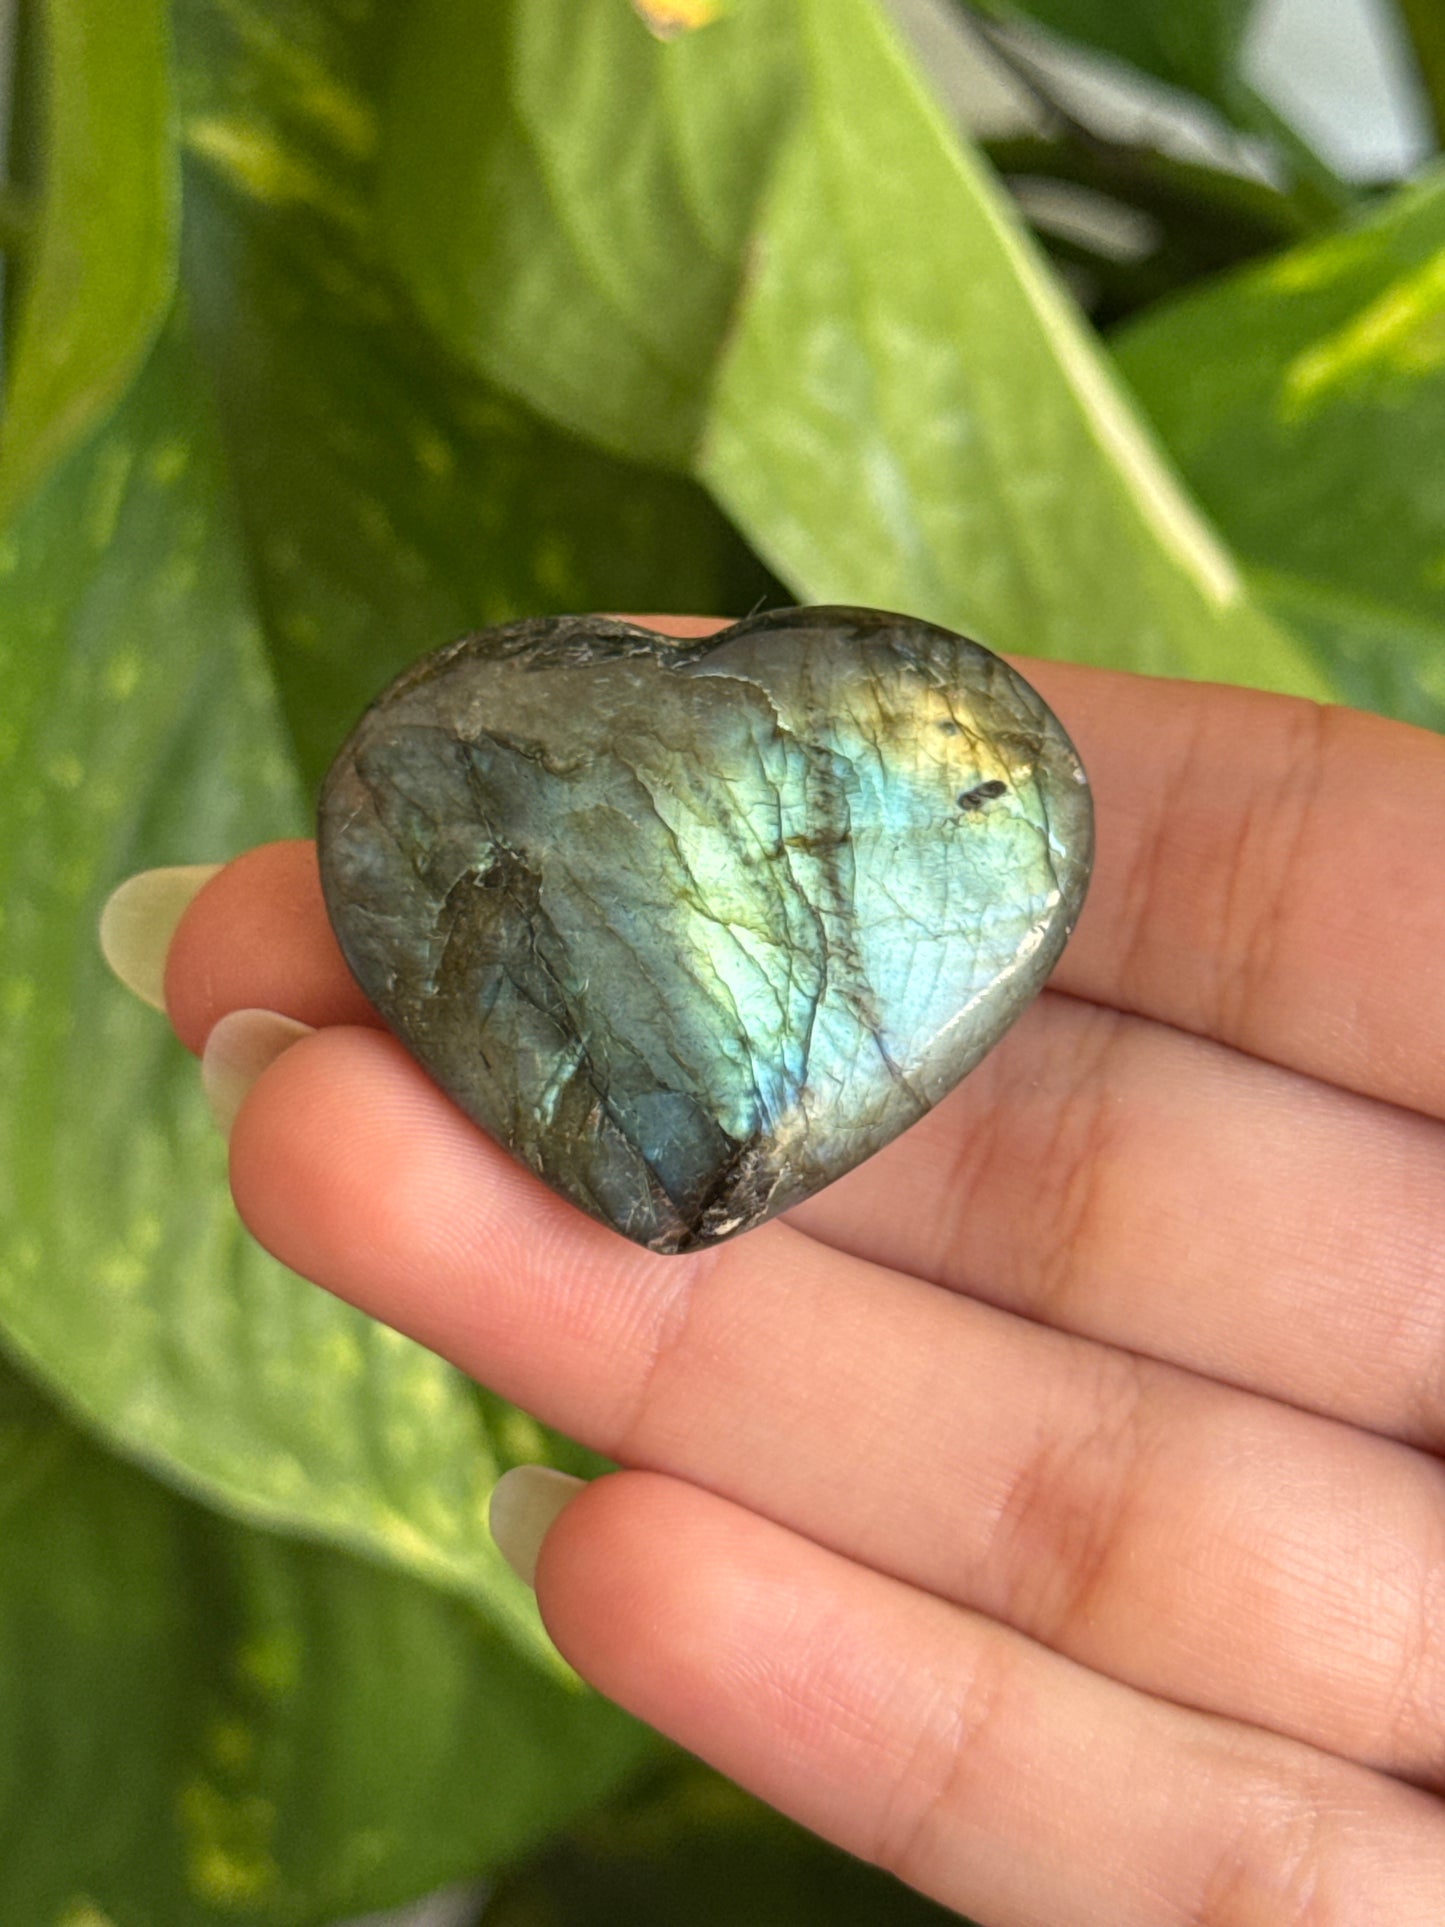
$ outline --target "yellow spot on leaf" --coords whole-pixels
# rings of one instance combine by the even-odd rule
[[[232,1798],[205,1780],[196,1780],[187,1785],[180,1794],[179,1811],[187,1847],[186,1866],[188,1885],[198,1898],[215,1907],[257,1906],[273,1893],[281,1876],[269,1848],[276,1814],[273,1803],[255,1794]]]
[[[497,1429],[503,1450],[511,1460],[519,1462],[535,1461],[545,1458],[548,1447],[546,1437],[540,1425],[529,1415],[512,1407],[498,1416]]]
[[[63,752],[50,759],[45,770],[46,779],[55,787],[64,791],[73,791],[78,789],[84,781],[84,765],[74,752]]]
[[[357,1339],[350,1330],[332,1329],[324,1337],[320,1350],[320,1360],[329,1376],[339,1380],[357,1380],[364,1375],[366,1362]]]
[[[10,977],[0,987],[0,1012],[8,1021],[19,1022],[32,1008],[35,998],[35,985],[32,979],[24,977]]]
[[[139,681],[143,665],[138,652],[127,648],[116,654],[106,666],[103,679],[107,695],[116,700],[123,700],[133,693]]]
[[[443,480],[449,479],[455,471],[456,459],[452,448],[437,432],[428,426],[422,426],[416,433],[413,444],[417,460],[421,467],[434,477]]]
[[[218,1767],[229,1772],[238,1772],[250,1765],[256,1750],[254,1732],[240,1720],[223,1719],[213,1722],[207,1736],[207,1750]]]
[[[447,1372],[433,1372],[424,1366],[408,1378],[405,1384],[405,1397],[418,1414],[434,1418],[445,1414],[452,1403],[453,1383]]]
[[[323,639],[320,624],[314,615],[305,611],[296,610],[287,613],[281,618],[280,626],[289,643],[303,651],[312,651],[319,647]]]
[[[242,0],[223,0],[220,10],[228,16],[228,24],[246,46],[251,59],[253,85],[264,94],[282,97],[352,158],[366,159],[375,149],[377,134],[375,111],[360,96],[337,85],[322,59],[299,42],[292,21],[278,22],[266,17],[266,9]],[[368,10],[369,0],[359,5],[342,6],[341,13],[359,14]]]
[[[114,1919],[85,1898],[79,1897],[69,1903],[56,1918],[55,1927],[115,1927]]]
[[[142,1286],[149,1275],[149,1268],[137,1254],[124,1250],[118,1250],[96,1262],[94,1276],[97,1284],[109,1291],[119,1294],[133,1293]]]
[[[242,1675],[269,1697],[283,1697],[294,1690],[299,1677],[301,1655],[298,1643],[289,1635],[277,1632],[245,1642],[238,1654],[238,1666]]]
[[[409,1520],[398,1514],[387,1511],[377,1520],[377,1537],[399,1556],[424,1570],[436,1570],[439,1564],[437,1548],[433,1540]]]
[[[1370,376],[1381,373],[1417,377],[1445,367],[1445,250],[1440,250],[1412,274],[1395,282],[1344,326],[1297,357],[1286,374],[1280,412],[1287,421],[1298,421],[1332,398],[1361,386]]]
[[[153,449],[148,465],[150,478],[158,484],[165,485],[177,479],[186,470],[191,452],[183,440],[170,440]]]
[[[707,25],[720,18],[725,10],[725,0],[633,0],[635,9],[648,27],[658,38],[667,39]]]

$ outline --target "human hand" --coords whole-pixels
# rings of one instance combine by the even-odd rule
[[[232,1106],[231,1183],[245,1223],[284,1262],[440,1352],[517,1403],[630,1468],[577,1492],[545,1533],[535,1571],[541,1613],[564,1656],[604,1692],[806,1825],[991,1927],[1438,1925],[1445,1916],[1445,875],[1445,744],[1422,731],[1269,696],[1036,663],[1023,666],[1078,744],[1097,797],[1098,857],[1089,903],[1049,990],[959,1091],[896,1143],[782,1221],[690,1258],[653,1258],[560,1202],[460,1115],[384,1031],[347,975],[323,914],[310,844],[269,845],[230,864],[194,899],[170,946],[166,994],[174,1025]],[[510,1496],[509,1547],[524,1560],[567,1488],[521,1476]],[[318,1027],[312,1034],[227,1014],[260,1008]]]

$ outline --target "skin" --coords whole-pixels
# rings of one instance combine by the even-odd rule
[[[1269,695],[1021,661],[1078,744],[1096,790],[1099,849],[1090,901],[1049,990],[962,1088],[898,1142],[784,1220],[693,1258],[653,1258],[564,1206],[469,1125],[383,1031],[348,978],[323,916],[310,844],[271,845],[238,859],[206,886],[176,932],[166,978],[171,1020],[193,1050],[228,1010],[265,1006],[319,1026],[264,1071],[232,1132],[231,1183],[244,1222],[282,1260],[628,1468],[585,1489],[551,1528],[538,1563],[539,1606],[559,1649],[598,1688],[803,1823],[990,1927],[1360,1927],[1440,1927],[1445,1896],[1445,742],[1420,730]]]

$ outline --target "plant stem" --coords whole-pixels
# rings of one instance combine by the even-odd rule
[[[1054,138],[1023,136],[985,141],[982,147],[1002,174],[1037,175],[1073,183],[1124,200],[1157,216],[1170,228],[1184,221],[1232,236],[1241,255],[1258,252],[1262,247],[1285,245],[1311,231],[1291,197],[1263,181],[1176,158],[1151,148],[1112,142],[1072,129]]]
[[[1445,11],[1438,0],[1397,0],[1398,11],[1415,55],[1423,92],[1430,111],[1437,145],[1445,146]]]
[[[1312,231],[1333,228],[1359,205],[1358,191],[1338,175],[1284,114],[1256,90],[1240,85],[1238,92],[1242,120],[1254,131],[1272,142],[1290,167],[1292,178],[1288,194]]]

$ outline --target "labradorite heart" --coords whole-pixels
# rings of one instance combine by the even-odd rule
[[[924,622],[859,608],[778,610],[685,645],[601,616],[529,620],[467,638],[414,665],[364,715],[325,778],[318,823],[327,910],[352,972],[402,1042],[460,1107],[563,1196],[633,1240],[661,1252],[689,1251],[750,1227],[817,1191],[914,1123],[978,1061],[1038,991],[1078,918],[1093,849],[1090,795],[1076,754],[1051,712],[1018,674],[980,646]]]

